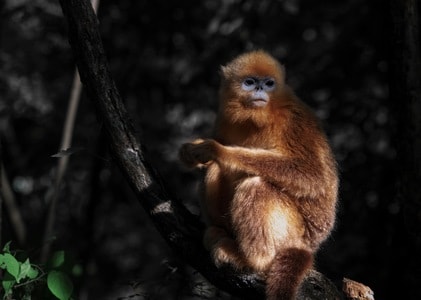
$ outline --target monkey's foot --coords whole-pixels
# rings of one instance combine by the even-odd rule
[[[235,269],[245,269],[246,267],[245,261],[240,253],[236,244],[233,239],[227,238],[223,238],[217,242],[211,252],[215,264],[218,268],[223,265],[228,264],[232,265]]]
[[[230,238],[229,237],[227,233],[223,228],[215,226],[209,226],[206,230],[204,234],[203,241],[205,248],[209,251],[222,239],[226,238]]]

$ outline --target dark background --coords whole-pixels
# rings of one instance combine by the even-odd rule
[[[394,115],[388,89],[390,36],[391,27],[388,4],[382,0],[314,1],[310,0],[252,1],[227,0],[223,1],[102,0],[98,12],[103,40],[114,78],[141,139],[149,151],[155,166],[165,179],[170,191],[196,213],[198,174],[184,170],[177,161],[177,151],[182,142],[208,135],[215,117],[220,66],[245,50],[264,48],[286,65],[288,82],[300,97],[314,109],[324,125],[340,166],[341,186],[336,230],[320,251],[317,262],[318,269],[339,284],[343,276],[362,282],[374,290],[376,299],[397,299],[405,285],[405,257],[407,248],[398,196],[396,149],[393,127]],[[69,251],[82,268],[82,276],[76,277],[78,299],[119,299],[137,294],[154,299],[229,299],[226,295],[206,285],[199,276],[172,253],[149,220],[107,153],[107,145],[101,134],[101,126],[88,99],[83,94],[77,117],[72,146],[81,148],[70,157],[70,163],[60,192],[53,248]],[[28,231],[25,244],[17,243],[7,208],[2,211],[2,243],[13,239],[13,247],[29,250],[36,259],[42,242],[47,211],[44,197],[54,181],[57,159],[50,156],[58,152],[74,71],[74,61],[67,40],[66,25],[57,0],[7,0],[0,4],[0,133],[3,164]]]

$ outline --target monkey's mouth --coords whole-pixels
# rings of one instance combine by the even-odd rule
[[[258,98],[256,99],[250,99],[250,102],[249,102],[251,106],[256,107],[262,107],[266,105],[268,101],[265,99]]]
[[[254,107],[261,107],[265,106],[268,102],[269,100],[269,96],[265,91],[257,90],[258,91],[253,91],[250,96],[249,101],[250,105]]]

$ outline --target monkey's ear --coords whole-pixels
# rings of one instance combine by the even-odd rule
[[[234,66],[228,65],[226,66],[221,66],[220,71],[221,78],[224,80],[231,80],[235,77],[236,71],[236,69],[232,67]]]
[[[226,66],[221,66],[220,69],[220,74],[222,78],[227,78],[229,73],[230,73],[230,68]]]

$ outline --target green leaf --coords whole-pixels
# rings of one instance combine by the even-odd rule
[[[22,263],[20,267],[20,271],[17,278],[17,282],[19,283],[21,279],[23,279],[30,276],[28,274],[31,272],[32,268],[32,267],[30,263],[29,259],[26,259],[25,262]]]
[[[48,275],[47,280],[47,284],[49,289],[54,296],[61,300],[68,300],[70,297],[73,291],[73,284],[69,277],[64,273],[59,271],[51,271]]]
[[[14,256],[9,253],[5,253],[3,258],[3,262],[6,266],[6,270],[17,280],[18,279],[19,269],[19,263],[15,258]]]
[[[29,269],[27,276],[29,277],[27,278],[33,279],[37,278],[39,274],[39,271],[35,268],[31,266],[30,271]]]
[[[10,247],[11,241],[7,242],[3,248],[3,252],[11,254],[10,253]]]
[[[12,289],[16,282],[15,278],[7,271],[5,271],[5,273],[1,281],[2,286],[4,290],[4,295],[3,299],[7,299],[7,296],[12,294]]]
[[[59,268],[64,265],[65,259],[65,252],[61,250],[62,251],[57,251],[53,253],[49,261],[49,268],[51,269],[55,269]]]
[[[4,255],[2,254],[0,254],[0,268],[5,269],[6,269],[6,265],[4,261]]]

